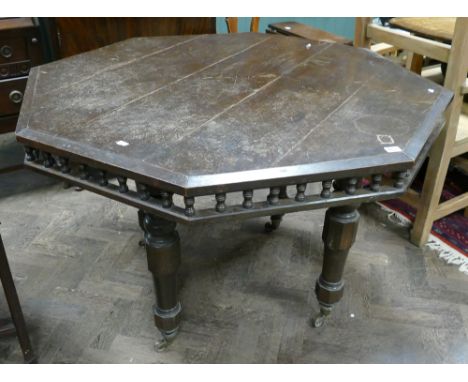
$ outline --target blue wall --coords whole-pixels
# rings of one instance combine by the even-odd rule
[[[287,21],[294,21],[306,24],[328,31],[332,33],[346,37],[352,40],[354,36],[354,17],[332,17],[328,18],[324,17],[261,17],[260,22],[259,31],[264,32],[268,24]],[[249,31],[251,17],[239,18],[239,32],[245,32]],[[216,20],[217,33],[227,33],[227,29],[224,17],[218,17]]]

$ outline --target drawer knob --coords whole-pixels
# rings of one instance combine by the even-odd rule
[[[12,52],[13,52],[11,47],[7,45],[3,45],[0,49],[0,54],[5,58],[10,58],[12,56]]]
[[[22,92],[17,90],[14,90],[10,92],[9,97],[10,99],[13,103],[17,104],[21,103],[23,98],[23,94]]]

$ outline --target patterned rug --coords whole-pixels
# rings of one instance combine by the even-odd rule
[[[463,209],[434,222],[428,242],[426,245],[439,253],[439,257],[451,264],[459,265],[459,270],[468,275],[468,218],[463,215]],[[404,202],[398,199],[393,199],[377,203],[384,209],[389,212],[389,219],[401,225],[410,227],[414,221],[416,213],[416,209]],[[448,173],[441,197],[441,201],[445,201],[463,193],[468,190],[468,177],[460,171],[452,167]],[[422,184],[424,168],[416,178],[411,187],[416,191],[420,192],[422,188]]]

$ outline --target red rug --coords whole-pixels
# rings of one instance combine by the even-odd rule
[[[434,222],[427,246],[438,251],[439,256],[449,263],[459,265],[460,270],[468,275],[468,218],[463,215],[463,210],[451,214]],[[416,213],[416,209],[399,199],[393,199],[385,201],[379,203],[383,208],[391,213],[389,219],[395,218],[396,222],[409,227],[414,221]],[[441,201],[445,201],[463,193],[468,190],[468,180],[466,175],[455,169],[450,169],[445,182],[444,189],[441,196]],[[418,175],[411,187],[416,191],[421,192],[423,176]]]

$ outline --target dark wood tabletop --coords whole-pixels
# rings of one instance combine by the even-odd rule
[[[34,68],[29,79],[17,129],[18,140],[49,150],[53,153],[70,155],[93,165],[104,165],[151,184],[165,184],[185,194],[203,194],[215,190],[232,191],[278,179],[294,182],[309,181],[361,173],[409,169],[436,126],[436,121],[451,99],[450,92],[368,51],[331,43],[309,42],[300,38],[250,33],[242,34],[135,38],[90,52]]]

